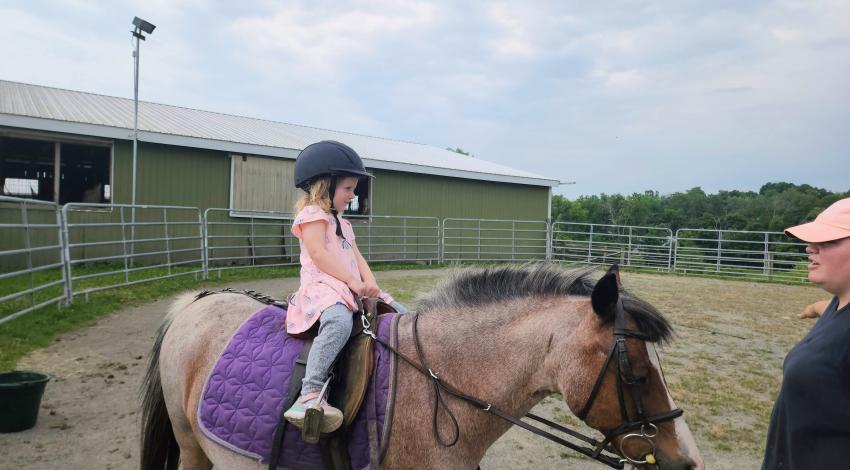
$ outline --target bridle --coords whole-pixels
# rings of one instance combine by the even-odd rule
[[[655,464],[655,445],[654,440],[658,432],[657,424],[679,418],[684,413],[679,407],[653,416],[646,416],[641,395],[642,380],[634,376],[627,352],[626,338],[631,337],[651,341],[650,337],[643,332],[625,329],[625,311],[619,298],[615,307],[614,331],[614,343],[598,375],[591,393],[577,417],[584,421],[588,414],[600,390],[609,367],[614,363],[617,368],[617,391],[622,423],[610,432],[605,433],[605,439],[601,441],[536,415],[528,413],[524,416],[571,436],[594,447],[587,447],[566,440],[509,414],[487,402],[459,391],[442,380],[436,372],[429,368],[421,348],[418,332],[419,314],[412,314],[412,331],[415,348],[419,360],[415,362],[389,344],[377,337],[370,329],[371,325],[367,314],[362,314],[363,331],[432,381],[435,397],[432,413],[433,424],[432,429],[438,443],[446,448],[455,445],[459,437],[458,422],[442,398],[441,390],[500,418],[600,462],[612,468],[623,469],[625,464]],[[651,451],[642,458],[633,458],[625,454],[623,444],[630,439],[642,439],[649,444]],[[440,405],[451,418],[454,429],[453,439],[445,441],[438,431],[437,414]],[[630,418],[625,401],[624,388],[628,389],[635,407],[636,416],[634,420]],[[619,448],[620,458],[611,444],[612,438],[628,432],[621,440]]]
[[[625,329],[625,313],[621,298],[616,302],[613,334],[614,342],[600,371],[590,395],[582,408],[576,415],[582,422],[586,419],[605,379],[606,373],[612,362],[616,364],[617,370],[616,374],[618,401],[622,423],[616,428],[606,434],[606,438],[593,450],[599,454],[615,436],[628,433],[621,439],[619,449],[625,460],[632,464],[655,464],[655,444],[653,439],[657,436],[658,430],[657,424],[680,417],[684,413],[679,407],[653,416],[646,416],[640,388],[644,379],[637,378],[634,374],[628,356],[626,338],[631,337],[647,341],[652,339],[643,332]],[[628,439],[643,439],[652,450],[641,458],[632,458],[625,453],[623,446]],[[629,390],[635,409],[635,420],[631,419],[627,409],[623,389]]]

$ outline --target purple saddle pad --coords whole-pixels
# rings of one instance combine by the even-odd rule
[[[199,405],[198,418],[200,428],[206,437],[235,452],[267,464],[271,455],[272,441],[282,412],[291,373],[304,342],[285,333],[286,309],[270,306],[255,313],[240,326],[228,343],[206,381]],[[389,435],[389,424],[392,418],[396,360],[391,351],[375,342],[375,368],[363,405],[351,426],[348,446],[353,470],[371,469],[375,470],[386,449]],[[278,465],[295,469],[323,469],[319,446],[305,443],[294,426],[287,425]],[[384,315],[376,333],[379,338],[395,347],[398,315]]]

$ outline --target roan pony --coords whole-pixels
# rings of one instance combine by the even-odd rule
[[[610,439],[610,446],[638,467],[670,470],[703,469],[696,443],[667,390],[654,343],[670,339],[671,325],[650,305],[620,288],[616,266],[595,283],[586,269],[565,270],[549,264],[535,265],[457,270],[418,302],[418,313],[404,316],[398,324],[400,353],[416,358],[411,319],[418,314],[418,335],[424,357],[443,382],[468,395],[477,397],[513,416],[522,417],[546,396],[559,392],[572,412]],[[194,300],[194,294],[183,295],[174,303],[157,334],[142,392],[142,470],[176,469],[179,460],[183,469],[265,469],[266,465],[233,452],[205,438],[198,430],[197,407],[204,382],[232,334],[250,315],[265,306],[257,301],[239,294],[214,295]],[[395,410],[382,469],[475,469],[489,448],[512,424],[457,398],[442,394],[458,423],[456,430],[448,419],[439,419],[438,432],[443,436],[458,436],[455,446],[442,446],[432,432],[432,409],[435,399],[431,379],[399,360]],[[667,415],[640,430],[639,438],[633,438],[641,423],[624,430],[624,421]],[[614,322],[619,307],[622,320]],[[618,337],[623,350],[617,350]]]

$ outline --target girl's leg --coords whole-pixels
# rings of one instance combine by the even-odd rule
[[[315,404],[321,389],[327,379],[331,367],[336,357],[346,343],[351,333],[353,321],[353,313],[343,305],[337,304],[323,311],[321,315],[318,335],[314,338],[312,347],[308,355],[305,376],[302,382],[301,395],[296,401],[286,412],[284,416],[289,422],[299,428],[303,427],[306,417],[307,408]],[[321,433],[333,432],[340,426],[343,420],[343,415],[340,410],[330,405],[324,399],[319,403],[324,412],[321,424]]]
[[[319,391],[325,383],[334,360],[342,349],[350,336],[353,324],[353,313],[340,303],[328,308],[321,313],[318,335],[314,338],[312,347],[307,360],[305,376],[302,382],[302,395],[315,391]]]

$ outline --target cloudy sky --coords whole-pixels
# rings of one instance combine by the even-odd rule
[[[699,186],[710,192],[725,189],[755,190],[768,181],[806,183],[836,191],[850,190],[850,2],[845,0],[753,1],[518,1],[514,2],[338,1],[205,0],[85,1],[0,1],[0,79],[11,80],[132,98],[131,19],[139,15],[158,27],[142,46],[140,99],[150,101],[469,150],[478,158],[575,183],[555,189],[569,198],[584,194],[641,192],[648,189],[669,193]]]

